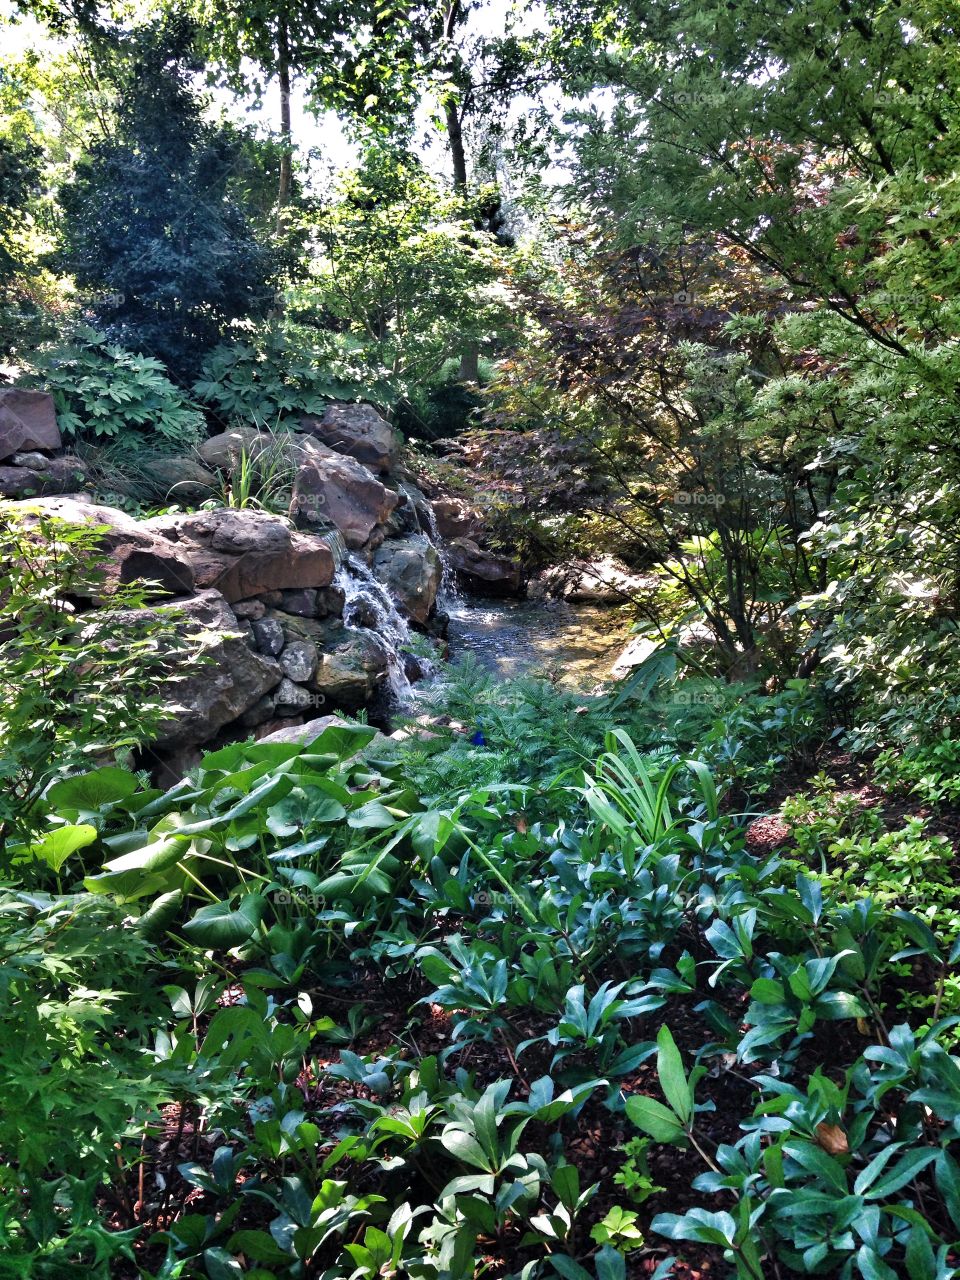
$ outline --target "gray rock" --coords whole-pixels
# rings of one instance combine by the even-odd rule
[[[290,680],[300,683],[304,683],[310,680],[316,672],[319,658],[317,647],[312,641],[295,641],[286,645],[279,659],[280,666]]]
[[[0,460],[20,452],[38,450],[54,451],[61,447],[61,437],[57,424],[53,397],[47,393],[14,387],[1,387],[0,392]]]
[[[10,465],[18,467],[27,467],[39,471],[46,470],[50,462],[49,458],[40,452],[17,452],[9,459]]]
[[[272,718],[275,713],[275,698],[269,693],[264,695],[259,699],[239,717],[239,722],[242,726],[252,728],[263,724]]]
[[[285,640],[283,629],[275,619],[265,617],[251,622],[251,628],[260,652],[272,656],[279,655],[284,647]]]
[[[331,616],[342,616],[345,603],[345,593],[341,587],[332,585],[317,592],[317,598],[316,613],[318,617]]]
[[[279,606],[283,611],[301,616],[311,617],[316,615],[317,609],[317,591],[313,589],[302,589],[300,590],[286,590],[282,592]]]
[[[143,472],[159,493],[175,501],[200,501],[210,496],[218,481],[212,471],[189,458],[179,457],[156,457],[144,462]]]
[[[315,703],[310,691],[294,683],[290,679],[285,677],[277,687],[274,693],[276,711],[278,715],[295,714],[306,709]]]
[[[266,606],[260,598],[240,601],[233,604],[233,610],[238,619],[246,619],[251,621],[260,619],[265,615]]]
[[[426,535],[417,533],[384,542],[373,558],[372,568],[375,575],[387,588],[403,612],[417,623],[425,624],[434,606],[442,575],[442,563],[438,552]]]
[[[269,432],[264,432],[252,427],[236,427],[207,439],[198,446],[197,453],[204,464],[213,469],[228,472],[233,470],[239,464],[242,453],[254,459],[272,444],[273,438]]]

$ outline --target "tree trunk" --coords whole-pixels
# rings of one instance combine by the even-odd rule
[[[448,99],[445,106],[446,128],[452,163],[454,191],[465,196],[467,187],[467,171],[460,116],[455,101]]]
[[[278,36],[277,67],[280,91],[280,117],[281,151],[278,193],[277,234],[282,233],[285,221],[285,209],[289,202],[292,184],[292,163],[291,76],[289,38],[285,20],[282,20]]]

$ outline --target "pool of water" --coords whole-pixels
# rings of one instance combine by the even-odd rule
[[[524,673],[544,673],[569,686],[589,689],[605,678],[629,639],[629,623],[617,609],[552,601],[500,600],[459,597],[444,603],[450,617],[448,636],[451,661],[470,651],[485,668],[509,677]]]

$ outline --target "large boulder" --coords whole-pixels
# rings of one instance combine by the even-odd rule
[[[469,538],[458,538],[451,541],[450,546],[451,563],[459,578],[467,588],[479,594],[505,596],[521,594],[523,586],[523,575],[521,566],[516,562],[483,549]]]
[[[398,501],[397,493],[380,483],[365,465],[313,441],[308,441],[300,451],[298,469],[293,484],[290,514],[299,527],[319,529],[332,527],[339,530],[348,548],[359,548],[365,545],[378,526],[385,524]]]
[[[401,539],[391,539],[383,543],[373,557],[372,568],[375,575],[387,588],[403,612],[414,621],[422,625],[426,623],[434,607],[442,575],[442,562],[434,546],[424,534],[409,534]]]
[[[300,420],[300,430],[316,438],[339,453],[349,455],[378,473],[386,473],[393,469],[397,462],[399,441],[393,427],[370,405],[333,403],[328,407],[322,417],[307,415]]]
[[[211,741],[220,730],[239,718],[282,681],[284,674],[276,662],[253,652],[244,640],[236,618],[223,596],[216,590],[206,590],[185,601],[156,607],[155,613],[160,618],[176,607],[180,624],[191,640],[191,652],[199,655],[201,663],[188,669],[165,689],[166,719],[155,744],[162,750],[200,744]]]
[[[580,560],[564,566],[558,566],[547,571],[530,587],[528,594],[534,597],[545,595],[565,599],[574,603],[591,603],[605,605],[622,604],[649,594],[657,589],[659,582],[655,576],[633,574],[610,555],[591,560]]]
[[[192,567],[198,588],[217,588],[230,603],[269,592],[287,589],[322,588],[331,585],[336,569],[336,558],[330,542],[325,538],[295,531],[286,518],[255,510],[226,508],[216,510],[157,517],[144,523],[144,528],[175,545],[179,553]]]
[[[208,498],[217,485],[216,477],[212,471],[189,458],[174,456],[166,457],[160,456],[144,461],[143,472],[156,492],[177,502],[199,501]]]
[[[89,597],[108,594],[115,584],[140,580],[157,585],[160,594],[182,595],[191,593],[195,584],[194,572],[188,557],[143,523],[117,509],[88,502],[76,497],[44,497],[0,504],[4,511],[17,513],[29,521],[35,521],[40,514],[76,525],[94,525],[104,527],[98,542],[105,554],[105,581],[90,584]],[[82,595],[82,588],[73,593]]]
[[[483,531],[484,525],[483,517],[479,510],[460,498],[449,496],[433,498],[432,505],[437,529],[441,537],[448,540],[464,537],[474,539]]]
[[[59,449],[61,445],[61,437],[57,424],[53,397],[47,393],[14,387],[0,388],[0,459],[5,459],[20,451],[37,449],[51,451]]]
[[[252,427],[240,427],[230,429],[207,439],[198,446],[197,452],[202,462],[206,467],[225,472],[230,472],[236,468],[244,454],[251,458],[256,458],[271,445],[273,438],[271,434]]]

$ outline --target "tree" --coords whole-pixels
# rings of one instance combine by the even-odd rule
[[[190,25],[180,21],[145,26],[109,50],[108,73],[117,83],[117,113],[114,131],[91,147],[59,194],[63,213],[58,265],[73,274],[79,287],[88,293],[88,309],[115,342],[163,359],[173,376],[186,383],[197,375],[203,357],[233,320],[265,316],[274,301],[280,266],[276,253],[258,238],[249,213],[236,194],[247,153],[232,128],[209,122],[190,80],[198,68]]]
[[[359,168],[341,181],[336,198],[319,221],[318,231],[326,262],[319,278],[323,307],[335,322],[363,343],[377,364],[385,368],[403,392],[423,384],[460,352],[464,337],[482,347],[511,328],[510,299],[500,283],[500,250],[493,235],[475,229],[470,206],[452,194],[445,194],[417,161],[398,147],[378,143],[367,148]]]

